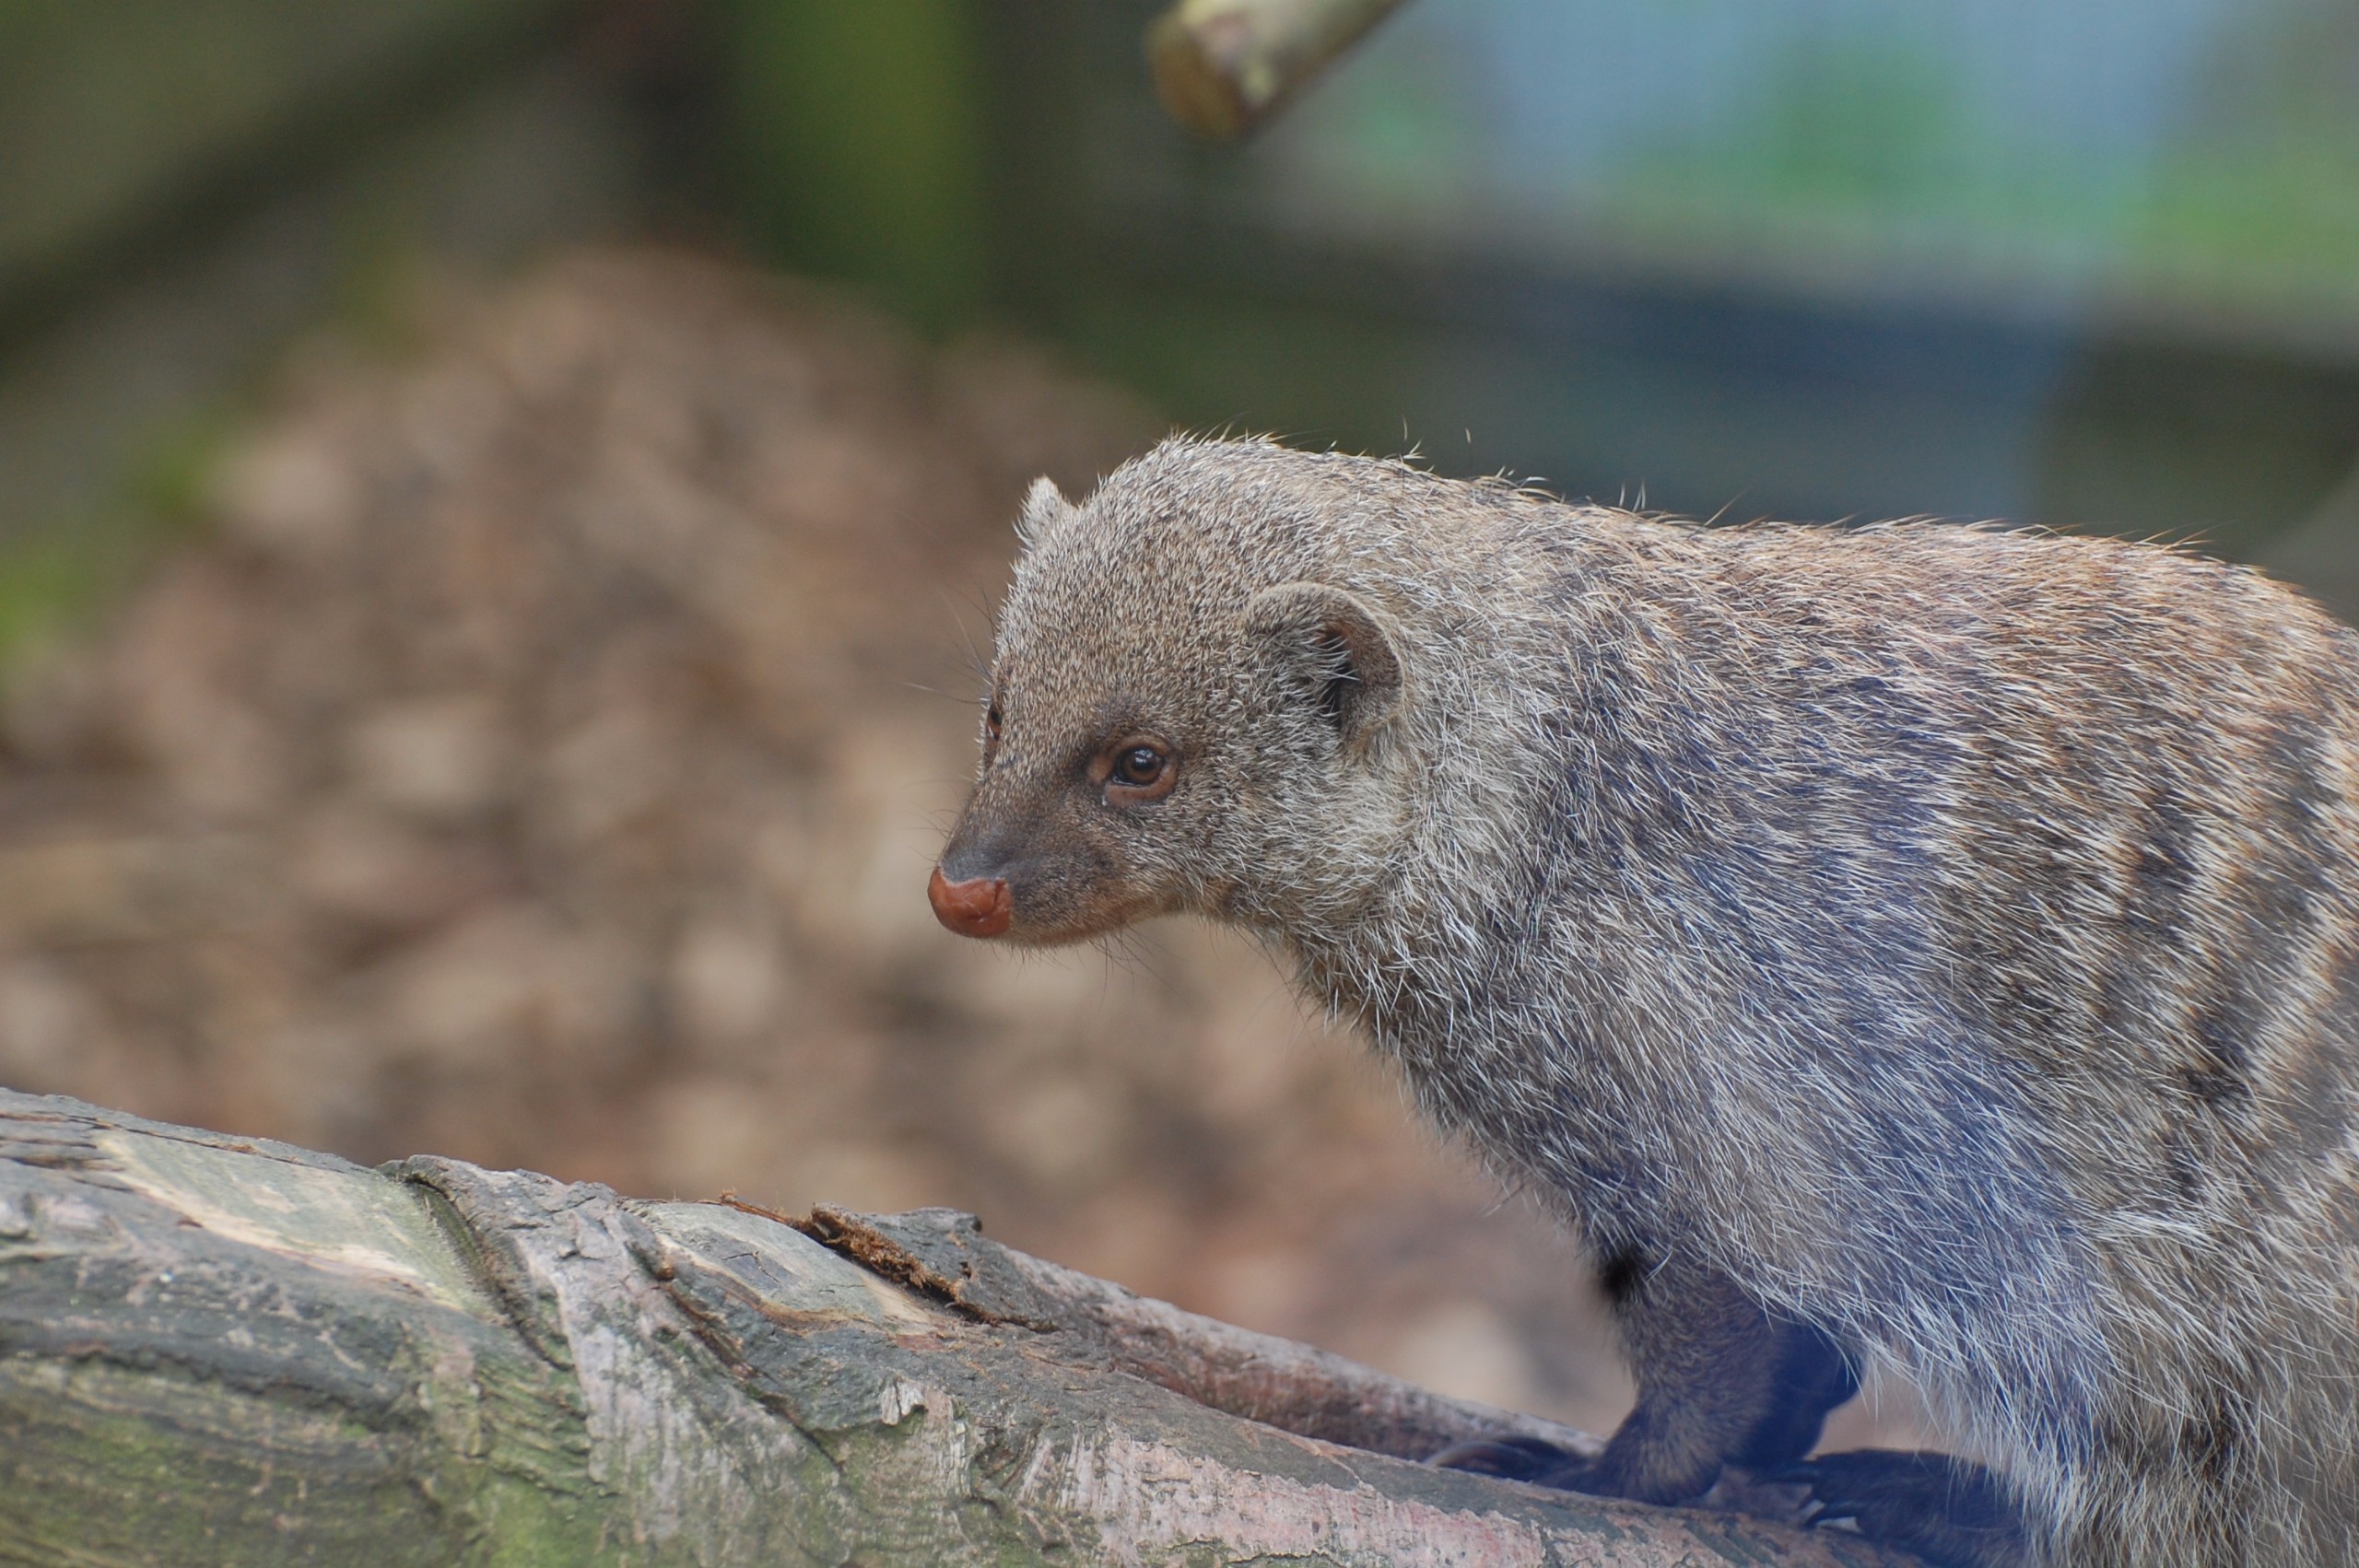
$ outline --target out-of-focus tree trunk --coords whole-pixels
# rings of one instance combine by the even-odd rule
[[[630,1203],[604,1188],[422,1157],[374,1171],[297,1149],[159,1125],[67,1100],[0,1093],[0,1562],[157,1564],[504,1564],[1296,1561],[1345,1563],[1887,1562],[1855,1539],[1720,1514],[1657,1510],[1554,1493],[1406,1462],[1460,1436],[1502,1431],[1587,1442],[1550,1424],[1442,1398],[1321,1352],[1212,1322],[987,1242],[968,1217],[938,1210],[877,1219],[825,1211],[794,1224],[731,1203]]]

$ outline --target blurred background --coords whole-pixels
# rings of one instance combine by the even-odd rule
[[[1627,1395],[1569,1249],[1413,1125],[1390,1081],[1241,943],[1193,925],[1153,929],[1109,952],[1018,959],[941,933],[921,885],[971,763],[977,673],[1024,484],[1046,471],[1074,493],[1175,425],[1264,430],[1696,516],[2000,518],[2200,541],[2359,610],[2359,0],[1414,0],[1245,143],[1193,141],[1156,103],[1142,47],[1155,5],[1083,0],[0,0],[0,1082],[381,1160],[423,1149],[663,1195],[975,1209],[1003,1240],[1232,1320],[1321,1343],[1456,1392],[1609,1427]],[[1835,1441],[1907,1433],[1900,1402],[1844,1416]]]

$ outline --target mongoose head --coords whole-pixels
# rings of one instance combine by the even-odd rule
[[[1175,440],[1115,472],[1084,505],[1071,506],[1045,478],[1027,496],[1017,529],[1025,545],[1002,616],[983,719],[979,778],[930,882],[930,898],[941,922],[958,933],[1045,945],[1088,940],[1155,915],[1189,910],[1265,928],[1341,917],[1383,882],[1388,825],[1399,821],[1397,723],[1408,684],[1395,632],[1384,613],[1339,579],[1325,517],[1333,504],[1302,486],[1299,456],[1264,444]]]

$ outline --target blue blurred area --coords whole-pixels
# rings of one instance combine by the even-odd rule
[[[1882,282],[1970,294],[2025,287],[2048,298],[2091,289],[2135,253],[2177,158],[2250,128],[2203,111],[2223,60],[2294,10],[2225,0],[2055,0],[2048,4],[1919,0],[1695,0],[1666,6],[1585,0],[1426,0],[1262,149],[1267,198],[1324,222],[1444,224],[1473,243],[1657,251],[1674,267],[1781,274],[1808,287],[1884,272]],[[2346,298],[2359,298],[2359,281],[2343,275],[2318,280]]]
[[[2359,304],[2359,17],[2320,0],[2053,0],[2050,4],[1835,0],[1697,0],[1653,6],[1597,0],[1427,0],[1261,150],[1256,179],[1269,210],[1366,234],[1385,227],[1472,250],[1506,249],[1761,280],[1808,292],[1882,291],[2011,311],[2105,309],[2196,319],[2221,333],[2353,346]]]
[[[1708,514],[1984,516],[2199,536],[2244,554],[2314,520],[2359,457],[2359,8],[2342,0],[1425,0],[1401,14],[1257,143],[1237,152],[1186,147],[1128,85],[1122,54],[1146,6],[1105,6],[1084,21],[1063,222],[1096,265],[1067,269],[1044,315],[1170,394],[1181,414],[1366,446],[1416,445],[1442,468],[1538,474],[1575,492]]]

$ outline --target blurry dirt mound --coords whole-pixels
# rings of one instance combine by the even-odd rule
[[[283,406],[227,465],[209,538],[162,564],[85,646],[32,659],[12,675],[0,778],[0,1082],[378,1159],[422,1150],[603,1180],[639,1194],[737,1192],[775,1206],[958,1204],[1014,1244],[1237,1321],[1312,1340],[1466,1393],[1604,1424],[1619,1394],[1567,1246],[1425,1140],[1360,1047],[1305,1018],[1260,956],[1195,925],[1153,930],[1122,954],[1024,959],[940,932],[921,892],[941,825],[972,766],[976,679],[967,659],[1005,572],[1015,497],[1042,471],[1074,492],[1160,432],[1136,406],[1004,343],[929,353],[839,302],[681,255],[581,256],[507,296],[451,312],[422,357],[393,369],[327,358],[292,374]]]

